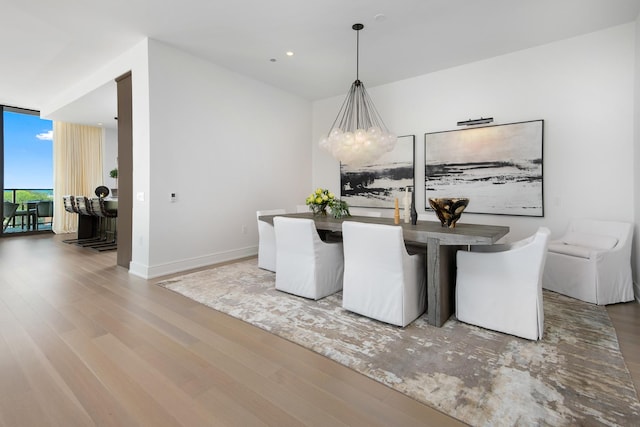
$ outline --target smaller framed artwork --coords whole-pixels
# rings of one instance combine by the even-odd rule
[[[466,212],[540,217],[544,216],[543,205],[543,120],[531,121],[432,133],[425,133],[425,209],[431,209],[428,203],[429,198],[442,198],[453,197],[470,199]]]
[[[384,208],[393,209],[395,197],[402,201],[407,187],[415,188],[415,135],[399,136],[394,150],[385,154],[379,159],[371,164],[352,166],[345,164],[340,164],[341,192],[341,199],[347,202],[350,207]]]

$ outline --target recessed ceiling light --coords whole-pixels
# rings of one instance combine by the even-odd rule
[[[98,122],[97,125],[99,126],[103,126],[103,123],[102,122]]]
[[[287,50],[286,55],[290,57],[294,55],[294,52],[290,51],[288,51]]]
[[[379,14],[377,14],[374,16],[374,20],[378,22],[382,22],[382,21],[386,20],[386,15],[385,15],[381,13]]]

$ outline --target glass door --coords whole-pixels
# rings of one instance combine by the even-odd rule
[[[1,233],[4,235],[48,231],[52,231],[53,211],[53,121],[41,119],[37,111],[6,107],[2,107],[0,146],[1,150],[0,158],[1,178],[0,185],[3,191],[3,227]]]

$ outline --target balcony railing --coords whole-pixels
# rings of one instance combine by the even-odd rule
[[[36,231],[51,231],[52,218],[39,218],[28,213],[30,209],[34,209],[36,203],[40,201],[47,201],[54,200],[53,189],[31,189],[5,188],[3,200],[19,204],[18,210],[24,214],[14,216],[3,233],[7,234],[20,233],[24,233]],[[33,221],[38,221],[37,226]]]

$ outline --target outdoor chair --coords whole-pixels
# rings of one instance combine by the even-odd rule
[[[47,223],[52,225],[53,220],[54,210],[53,201],[41,201],[36,204],[35,211],[35,229],[37,230],[39,226],[39,219],[44,217],[42,225],[46,225]]]
[[[11,202],[5,201],[4,200],[3,209],[3,232],[7,228],[9,224],[14,217],[16,213],[17,209],[19,205]]]

